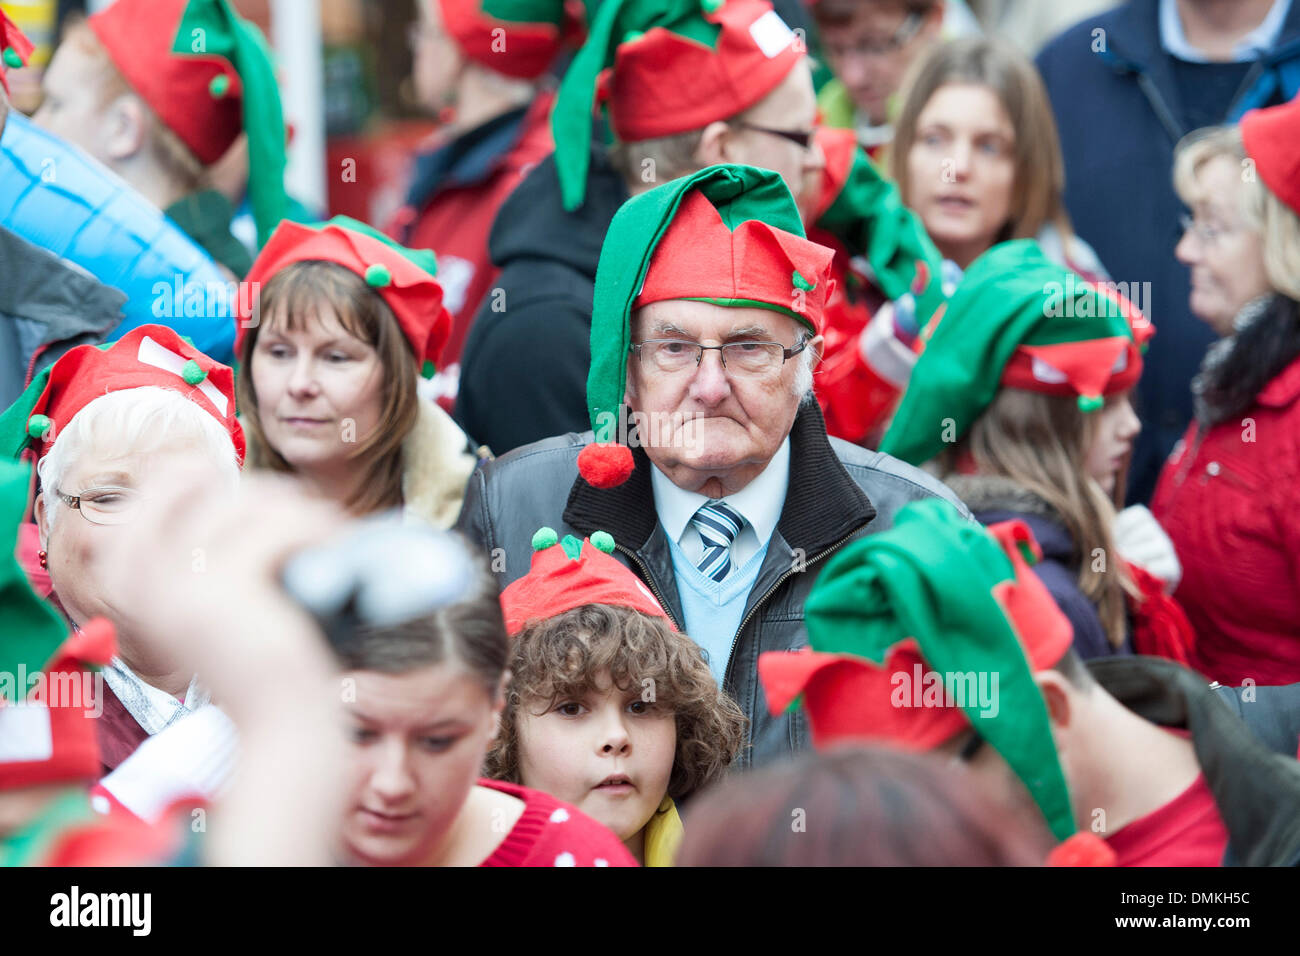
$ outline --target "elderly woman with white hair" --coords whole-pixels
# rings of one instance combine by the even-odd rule
[[[245,441],[235,415],[233,372],[192,347],[169,328],[146,324],[109,347],[82,346],[71,351],[33,381],[16,403],[0,417],[0,440],[7,455],[38,459],[39,488],[33,504],[40,547],[31,562],[31,547],[18,549],[40,591],[40,570],[48,572],[52,600],[75,627],[102,616],[116,626],[120,652],[103,672],[105,687],[97,731],[106,773],[123,760],[145,739],[205,703],[207,697],[167,646],[139,637],[131,621],[139,609],[121,601],[103,584],[108,547],[159,500],[158,473],[192,473],[209,487],[237,488]],[[192,556],[195,571],[203,571],[204,555],[198,550]]]
[[[1151,508],[1178,549],[1184,572],[1177,595],[1198,635],[1192,662],[1202,673],[1229,686],[1300,682],[1300,447],[1300,153],[1300,101],[1246,113],[1239,126],[1208,130],[1182,143],[1175,157],[1174,186],[1191,211],[1175,255],[1191,269],[1190,310],[1222,337],[1209,350],[1193,383],[1195,418],[1163,469]]]

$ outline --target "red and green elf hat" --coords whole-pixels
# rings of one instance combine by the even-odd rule
[[[1,8],[0,11],[0,58],[3,62],[0,66],[0,83],[7,94],[9,90],[6,73],[8,69],[17,69],[26,65],[34,49],[34,45],[22,32]]]
[[[255,289],[266,284],[277,272],[298,261],[328,261],[344,267],[365,281],[392,310],[419,363],[436,362],[450,334],[452,319],[443,304],[443,290],[436,279],[437,259],[431,250],[414,250],[401,246],[366,224],[340,215],[324,223],[309,226],[287,221],[280,224],[254,262],[246,279]],[[254,322],[251,310],[243,310],[237,322],[235,350],[239,355],[247,328]]]
[[[664,184],[629,200],[617,211],[604,240],[596,276],[591,333],[591,363],[587,385],[588,405],[596,440],[578,456],[579,473],[595,487],[614,487],[628,478],[634,465],[629,448],[612,443],[620,423],[631,338],[632,309],[663,299],[694,299],[723,306],[768,308],[789,315],[816,335],[831,285],[832,251],[807,240],[792,195],[778,174],[748,166],[716,165]]]
[[[1101,409],[1105,396],[1129,389],[1137,382],[1142,370],[1142,348],[1155,329],[1128,301],[1049,261],[1035,241],[1026,239],[998,244],[978,258],[967,270],[941,318],[927,326],[928,339],[880,450],[917,465],[940,454],[947,441],[959,440],[1003,387],[1015,387],[1052,395],[1076,396],[1082,412]]]
[[[736,115],[758,103],[780,83],[804,54],[804,47],[766,0],[602,0],[592,21],[588,38],[565,74],[552,117],[557,167],[565,209],[574,210],[584,201],[594,106],[598,99],[607,102],[614,131],[626,143],[692,131]]]
[[[467,57],[496,72],[521,79],[534,79],[546,71],[566,44],[580,36],[585,13],[582,3],[577,0],[437,0],[444,28]]]
[[[0,461],[0,574],[0,605],[4,610],[4,638],[0,645],[0,738],[0,791],[39,785],[93,779],[102,771],[93,716],[94,705],[81,678],[84,668],[108,664],[116,650],[114,629],[107,620],[97,619],[69,637],[66,628],[53,609],[32,592],[25,573],[14,555],[13,543],[26,512],[31,468],[27,465]]]
[[[942,257],[917,216],[903,204],[897,185],[882,177],[874,164],[858,143],[854,130],[818,127],[815,138],[826,160],[812,220],[816,228],[834,235],[851,255],[864,257],[870,267],[873,280],[888,300],[908,302],[920,330],[946,301],[942,281]]]
[[[911,749],[931,749],[971,725],[998,752],[1026,785],[1054,834],[1063,840],[1075,831],[1074,817],[1044,703],[1032,673],[1056,664],[1072,644],[1072,627],[1028,565],[1042,556],[1026,525],[1016,520],[988,530],[963,518],[947,503],[933,498],[903,507],[890,530],[859,539],[839,553],[820,575],[804,607],[811,651],[764,653],[758,664],[772,710],[778,713],[802,701],[810,717],[815,743],[823,747],[845,739],[884,739]],[[970,675],[976,684],[961,684],[957,675]],[[989,697],[973,691],[982,679]],[[935,692],[923,697],[918,682]]]
[[[1251,110],[1244,114],[1240,121],[1240,131],[1245,152],[1254,162],[1259,175],[1267,187],[1292,210],[1300,215],[1300,151],[1296,148],[1300,140],[1300,95],[1287,103],[1267,108]]]
[[[616,542],[607,532],[597,531],[583,541],[570,534],[559,540],[553,529],[543,526],[532,537],[533,555],[529,573],[505,588],[500,597],[508,634],[514,636],[531,622],[548,619],[585,605],[610,605],[630,608],[647,615],[671,621],[652,593],[636,575],[612,557]]]
[[[226,153],[241,132],[248,133],[249,171],[248,191],[260,243],[264,243],[277,223],[287,216],[288,200],[284,185],[287,138],[280,97],[268,44],[258,28],[238,15],[228,0],[117,0],[109,8],[88,18],[88,23],[127,82],[205,166],[212,164]]]
[[[41,458],[48,453],[58,435],[88,403],[105,394],[149,385],[177,392],[213,416],[229,433],[240,463],[245,455],[244,433],[236,417],[233,370],[202,353],[169,327],[153,324],[136,327],[115,343],[97,346],[85,345],[72,349],[33,380],[17,401],[0,416],[0,457],[15,459],[25,457]]]

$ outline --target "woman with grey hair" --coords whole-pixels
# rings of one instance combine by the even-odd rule
[[[0,440],[11,455],[38,460],[39,492],[33,501],[39,550],[19,549],[34,579],[48,571],[52,599],[74,627],[103,616],[115,624],[120,651],[103,673],[105,687],[97,729],[105,770],[111,770],[149,736],[185,716],[208,699],[167,645],[140,637],[132,622],[141,609],[120,599],[105,583],[111,545],[154,507],[162,491],[158,475],[174,465],[232,492],[237,488],[244,449],[243,435],[235,416],[232,370],[193,348],[168,327],[149,325],[137,328],[110,347],[81,346],[69,352],[34,381],[0,420]],[[202,572],[206,555],[196,549],[191,556],[194,572]]]
[[[1195,419],[1164,467],[1151,507],[1178,549],[1184,572],[1177,595],[1198,635],[1191,663],[1205,674],[1227,685],[1300,682],[1300,528],[1296,492],[1300,478],[1300,193],[1295,144],[1300,138],[1300,101],[1246,113],[1239,126],[1205,130],[1181,144],[1175,158],[1174,187],[1192,212],[1175,255],[1191,269],[1190,309],[1223,337],[1211,346],[1193,383]]]

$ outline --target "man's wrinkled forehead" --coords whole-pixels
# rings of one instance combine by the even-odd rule
[[[662,338],[702,339],[715,338],[725,342],[746,339],[783,340],[792,333],[797,334],[797,323],[782,314],[763,309],[727,307],[688,300],[663,300],[637,309],[632,314],[632,332],[635,340]]]

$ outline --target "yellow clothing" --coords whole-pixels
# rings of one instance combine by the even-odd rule
[[[680,817],[671,797],[665,796],[655,814],[645,826],[644,855],[646,867],[670,867],[674,865],[674,860],[682,839],[684,832]]]

